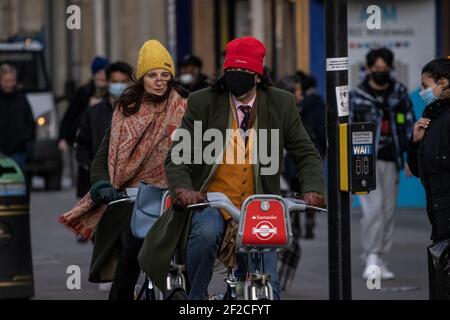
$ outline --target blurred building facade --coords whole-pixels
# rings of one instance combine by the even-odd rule
[[[44,43],[51,78],[56,96],[63,97],[67,90],[88,80],[90,76],[90,62],[95,55],[105,55],[111,60],[122,60],[135,65],[139,48],[146,39],[155,38],[165,44],[176,60],[180,59],[186,54],[195,54],[204,60],[204,74],[211,75],[220,71],[226,44],[229,40],[246,35],[252,35],[263,41],[267,48],[266,64],[270,67],[274,80],[300,69],[311,73],[317,78],[319,92],[325,93],[324,0],[0,0],[0,41],[31,37]],[[450,0],[385,0],[377,1],[383,12],[383,28],[378,33],[365,31],[366,8],[374,1],[366,0],[349,0],[349,35],[350,79],[353,86],[363,75],[364,55],[371,47],[385,45],[392,48],[397,57],[396,65],[398,78],[409,85],[417,114],[421,113],[423,106],[414,88],[420,67],[436,56],[450,56]],[[402,179],[400,205],[421,206],[424,202],[420,184]],[[77,5],[81,11],[81,30],[70,30],[66,27],[67,7]],[[417,13],[425,18],[416,18]]]
[[[319,88],[323,91],[324,83],[324,0],[0,0],[0,41],[16,36],[30,35],[45,43],[51,75],[57,95],[64,91],[64,85],[67,80],[72,80],[77,84],[86,81],[90,75],[89,67],[91,59],[96,55],[104,55],[113,60],[123,60],[134,65],[139,48],[146,39],[157,38],[166,45],[177,60],[187,54],[196,54],[204,60],[204,72],[210,75],[220,70],[226,43],[233,38],[251,34],[263,41],[268,48],[266,63],[272,71],[272,75],[277,78],[300,69],[313,72],[319,79]],[[448,1],[436,0],[418,0],[424,2],[435,3],[437,19],[436,33],[438,46],[435,51],[437,55],[450,55],[450,27],[448,17],[450,13],[450,5]],[[81,10],[81,30],[70,30],[66,29],[67,9],[71,5],[77,5]],[[355,0],[349,4],[359,3],[363,4],[371,1]],[[379,1],[388,3],[393,1]]]
[[[65,81],[70,80],[81,83],[89,79],[89,67],[91,59],[96,55],[104,55],[113,60],[123,60],[135,65],[138,49],[146,39],[157,38],[166,45],[177,60],[187,54],[196,54],[204,60],[204,72],[210,75],[220,70],[226,43],[233,38],[245,35],[253,35],[266,43],[268,51],[266,62],[277,76],[291,73],[298,68],[309,70],[309,55],[307,51],[309,39],[309,1],[299,0],[57,0],[0,0],[0,41],[13,38],[31,37],[45,43],[51,76],[57,95],[63,93]],[[81,30],[67,30],[66,21],[69,16],[66,11],[70,5],[78,5],[81,10]]]

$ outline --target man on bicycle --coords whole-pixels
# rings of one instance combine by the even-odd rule
[[[322,168],[322,160],[302,125],[293,94],[271,87],[263,66],[266,49],[260,41],[252,37],[244,37],[230,42],[227,46],[223,75],[211,87],[192,94],[188,101],[188,106],[179,130],[190,133],[193,154],[183,149],[182,156],[185,161],[174,159],[185,139],[174,141],[166,159],[166,173],[174,206],[158,220],[148,234],[139,256],[141,268],[153,280],[159,288],[163,288],[172,254],[178,248],[181,255],[185,260],[190,288],[189,299],[196,300],[208,299],[208,288],[217,258],[226,267],[237,265],[237,277],[245,276],[247,269],[247,255],[235,255],[236,224],[227,213],[211,208],[195,212],[187,211],[186,207],[203,201],[205,192],[220,192],[226,195],[236,207],[241,207],[246,198],[255,194],[280,194],[280,167],[268,171],[273,163],[269,164],[261,158],[260,150],[271,150],[273,162],[279,162],[285,149],[290,153],[299,175],[301,193],[306,203],[319,207],[324,207],[324,192]],[[222,133],[221,150],[214,155],[217,161],[210,163],[204,159],[200,162],[194,161],[200,156],[207,153],[210,147],[205,138],[200,141],[195,141],[211,128]],[[264,272],[270,274],[275,299],[280,299],[280,287],[277,274],[277,253],[264,254]],[[236,152],[242,155],[245,161],[236,161]],[[261,138],[266,132],[268,137]],[[201,133],[195,132],[200,127]]]

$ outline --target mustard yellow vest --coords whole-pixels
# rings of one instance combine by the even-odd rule
[[[249,139],[247,145],[238,130],[238,124],[235,116],[233,116],[232,124],[233,132],[225,151],[222,164],[220,164],[213,178],[206,191],[207,192],[219,192],[225,194],[232,202],[236,207],[240,208],[246,198],[255,193],[255,188],[252,159],[254,136],[249,134]],[[232,218],[226,212],[222,210],[222,214],[225,220]]]

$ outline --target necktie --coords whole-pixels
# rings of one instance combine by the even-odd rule
[[[251,111],[251,107],[249,106],[240,106],[239,109],[244,113],[244,117],[241,123],[240,128],[241,129],[245,132],[249,129],[248,126],[249,126]]]

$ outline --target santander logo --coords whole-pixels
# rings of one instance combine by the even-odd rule
[[[239,63],[246,64],[249,62],[243,60],[237,59],[235,59],[235,63]]]
[[[253,217],[252,215],[252,220],[277,220],[278,218],[278,217],[274,215],[269,216],[265,216],[255,215]]]

